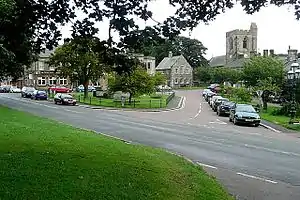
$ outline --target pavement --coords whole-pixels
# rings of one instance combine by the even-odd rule
[[[191,91],[178,91],[176,95],[184,97],[181,107],[175,110],[156,112],[146,112],[111,110],[102,110],[88,109],[78,106],[64,106],[45,101],[36,101],[28,99],[21,99],[19,94],[0,94],[0,104],[37,115],[54,119],[82,128],[94,130],[99,133],[104,133],[114,137],[121,138],[133,144],[140,144],[163,148],[169,151],[186,157],[202,167],[209,173],[215,176],[225,187],[230,193],[240,200],[300,200],[300,140],[299,135],[281,131],[276,132],[262,127],[235,126],[228,121],[228,117],[220,117],[215,114],[201,96],[201,92],[197,90]]]

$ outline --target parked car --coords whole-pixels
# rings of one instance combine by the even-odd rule
[[[224,115],[229,116],[230,112],[230,111],[234,105],[235,104],[234,102],[226,101],[222,101],[222,103],[218,106],[217,111],[217,115],[220,116]]]
[[[213,107],[212,107],[214,112],[217,112],[217,109],[218,107],[222,102],[229,101],[229,99],[222,97],[215,99],[215,101],[213,103]]]
[[[205,100],[209,103],[211,98],[217,94],[215,93],[210,91],[206,94],[205,95]]]
[[[5,90],[3,86],[0,86],[0,93],[5,93]]]
[[[54,86],[49,88],[50,90],[51,91],[57,93],[67,93],[71,92],[71,89],[61,86]]]
[[[244,104],[234,104],[231,110],[230,111],[229,117],[229,121],[232,121],[235,125],[240,124],[250,124],[256,126],[256,127],[259,126],[260,122],[260,117],[252,105]]]
[[[79,85],[76,89],[77,92],[84,92],[84,86],[83,85]],[[95,87],[90,85],[88,87],[88,92],[96,91]]]
[[[215,96],[212,96],[209,102],[209,104],[212,108],[213,107],[213,103],[217,98],[221,98],[221,96],[217,95],[213,95]]]
[[[10,87],[12,86],[8,85],[1,86],[2,88],[2,92],[5,93],[9,93],[10,91]]]
[[[54,103],[57,104],[59,103],[65,105],[76,105],[76,101],[77,102],[75,98],[74,100],[74,97],[68,94],[63,94],[59,93],[55,95],[54,98]]]
[[[10,93],[21,93],[21,89],[16,86],[11,86],[10,89]]]
[[[206,94],[212,91],[209,90],[211,89],[205,89],[202,91],[202,95],[204,98]]]
[[[33,87],[23,87],[21,91],[21,97],[27,98],[31,98],[31,97],[33,93],[36,89]]]
[[[48,96],[47,97],[47,92],[45,91],[39,90],[35,90],[31,96],[31,99],[40,100],[47,100]]]

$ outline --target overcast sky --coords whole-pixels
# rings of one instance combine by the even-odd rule
[[[226,13],[218,15],[215,21],[211,22],[209,25],[201,24],[190,33],[183,33],[183,35],[192,38],[198,39],[208,48],[206,56],[209,60],[212,56],[225,55],[225,37],[226,32],[235,29],[249,29],[251,22],[255,22],[258,27],[258,49],[261,53],[265,49],[274,49],[276,53],[286,53],[289,45],[293,48],[300,50],[300,22],[295,19],[293,7],[281,7],[281,8],[273,6],[261,9],[261,11],[253,15],[246,15],[241,6],[236,6],[232,9],[227,11]],[[154,14],[154,19],[161,22],[168,16],[173,14],[174,10],[171,6],[168,5],[168,0],[157,0],[149,5]],[[106,40],[108,33],[108,22],[104,22],[96,25],[100,30],[99,37]],[[69,37],[70,33],[70,26],[63,27],[63,37]],[[150,21],[146,23],[138,19],[138,24],[142,27],[146,25],[152,25],[156,22]]]

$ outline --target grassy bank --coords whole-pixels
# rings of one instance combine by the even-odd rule
[[[84,94],[79,92],[78,92],[70,94],[76,98],[79,103],[91,105],[96,106],[108,107],[123,108],[133,108],[139,109],[160,108],[166,108],[168,95],[144,95],[134,98],[133,98],[131,103],[130,104],[127,98],[124,107],[122,105],[122,104],[121,100],[115,100],[111,98],[103,98],[93,97],[92,93],[89,93],[89,94],[88,98],[84,99]]]
[[[262,110],[260,114],[261,118],[268,121],[273,123],[284,127],[293,130],[300,131],[300,125],[298,124],[289,124],[290,118],[289,116],[276,115],[274,111],[275,111],[281,108],[277,106],[268,106],[268,107],[267,111]],[[298,121],[300,121],[300,119],[295,119]]]
[[[195,199],[216,200],[225,200],[232,199],[214,179],[210,177],[199,167],[193,165],[181,158],[170,154],[164,151],[138,145],[128,145],[122,142],[87,131],[78,129],[49,120],[6,108],[0,107],[0,169],[1,177],[0,181],[1,189],[0,200],[23,199],[63,200],[67,199],[110,200],[135,200],[145,199],[162,200],[191,200]]]

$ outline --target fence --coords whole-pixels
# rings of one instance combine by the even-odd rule
[[[87,98],[85,100],[83,95],[77,95],[77,99],[78,103],[82,103],[90,105],[101,106],[122,108],[120,107],[129,108],[165,108],[167,104],[166,102],[169,97],[166,99],[162,98],[156,99],[132,99],[130,103],[128,99],[124,100],[126,101],[112,99],[95,97],[90,96]]]

